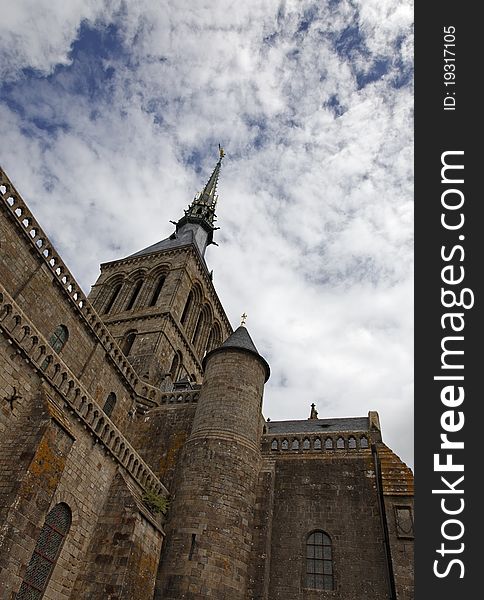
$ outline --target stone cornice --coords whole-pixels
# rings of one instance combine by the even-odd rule
[[[72,307],[87,327],[90,333],[103,347],[108,358],[117,371],[121,379],[133,395],[144,395],[137,391],[141,388],[157,389],[142,381],[119,348],[116,342],[90,303],[73,276],[54,248],[52,244],[11,182],[0,166],[0,186],[1,204],[3,208],[17,226],[23,238],[30,247],[51,273]],[[150,401],[146,396],[146,403],[150,405]]]
[[[4,288],[0,284],[0,329],[6,336],[8,340],[25,359],[38,373],[42,379],[50,384],[64,401],[64,409],[84,425],[89,432],[143,489],[167,496],[168,492],[162,483],[133,447],[124,435],[115,425],[49,344]]]

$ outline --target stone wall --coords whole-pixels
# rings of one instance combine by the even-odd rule
[[[306,554],[306,537],[314,530],[324,531],[331,538],[333,553],[334,591],[324,591],[325,597],[346,600],[360,600],[365,597],[374,600],[386,600],[389,596],[383,540],[374,470],[370,450],[359,455],[313,456],[289,455],[275,459],[274,503],[273,508],[271,542],[269,600],[287,599],[296,600],[321,598],[322,591],[308,589],[305,582]]]

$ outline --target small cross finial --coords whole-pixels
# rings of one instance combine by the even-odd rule
[[[309,419],[317,419],[318,417],[318,413],[315,407],[316,406],[315,403],[312,403],[311,406],[311,411]]]
[[[246,324],[247,314],[244,312],[241,316],[241,326]]]

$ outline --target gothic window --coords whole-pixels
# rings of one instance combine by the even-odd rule
[[[170,374],[172,381],[175,381],[178,369],[180,365],[180,360],[179,353],[175,353],[170,369]]]
[[[368,440],[366,436],[361,436],[360,439],[360,448],[368,448]]]
[[[306,542],[306,564],[305,587],[314,589],[325,590],[334,590],[332,555],[332,547],[330,538],[324,531],[315,531],[308,535]]]
[[[325,449],[333,449],[333,442],[332,438],[326,438],[325,443]]]
[[[136,339],[137,331],[129,331],[125,336],[122,343],[122,350],[125,356],[128,356],[131,350],[135,340]]]
[[[114,287],[114,288],[106,306],[105,307],[103,312],[106,314],[110,312],[118,296],[122,286],[121,282]]]
[[[107,398],[103,407],[103,410],[106,415],[109,416],[111,415],[115,407],[116,403],[116,395],[114,392],[110,392],[110,393]]]
[[[193,293],[194,292],[190,291],[182,314],[181,321],[182,324],[185,324],[193,301]]]
[[[292,443],[292,449],[294,450],[298,450],[299,448],[299,441],[296,439],[294,439]]]
[[[303,441],[303,449],[306,450],[310,449],[310,442],[308,438],[305,438]]]
[[[314,449],[316,450],[320,450],[322,446],[321,444],[321,440],[318,438],[317,437],[314,441]]]
[[[356,449],[357,445],[356,444],[356,439],[352,436],[350,436],[348,440],[348,448],[351,449]]]
[[[220,326],[216,322],[212,327],[210,331],[207,343],[206,350],[207,353],[216,348],[221,344],[221,337]]]
[[[336,445],[337,449],[343,449],[345,448],[345,444],[344,440],[341,436],[337,438],[337,440]]]
[[[193,345],[197,342],[203,326],[204,322],[204,318],[205,316],[203,312],[199,315],[197,322],[194,333],[192,341]]]
[[[163,275],[159,277],[157,284],[152,296],[149,306],[151,307],[156,305],[158,299],[165,281],[165,276]]]
[[[275,438],[272,442],[271,446],[271,450],[277,450],[278,448],[278,443],[276,439]]]
[[[54,331],[51,336],[49,340],[51,346],[58,354],[68,340],[68,331],[67,327],[63,325],[59,325]]]
[[[287,450],[289,447],[288,440],[286,439],[285,438],[282,442],[281,446],[282,450]]]
[[[127,306],[126,305],[126,310],[131,310],[133,307],[143,284],[143,280],[141,279],[136,283]]]
[[[25,573],[24,580],[16,596],[16,600],[39,600],[43,597],[52,572],[71,524],[71,512],[66,503],[58,503],[47,515],[39,536],[33,553]]]

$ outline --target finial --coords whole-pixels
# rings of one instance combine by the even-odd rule
[[[311,411],[309,419],[318,419],[318,413],[315,407],[315,405],[313,402],[311,405]]]
[[[225,153],[223,147],[221,147],[220,143],[218,144],[220,159],[222,159],[225,155]]]
[[[241,316],[241,321],[240,325],[242,326],[246,326],[245,325],[247,317],[247,314],[244,312]]]

